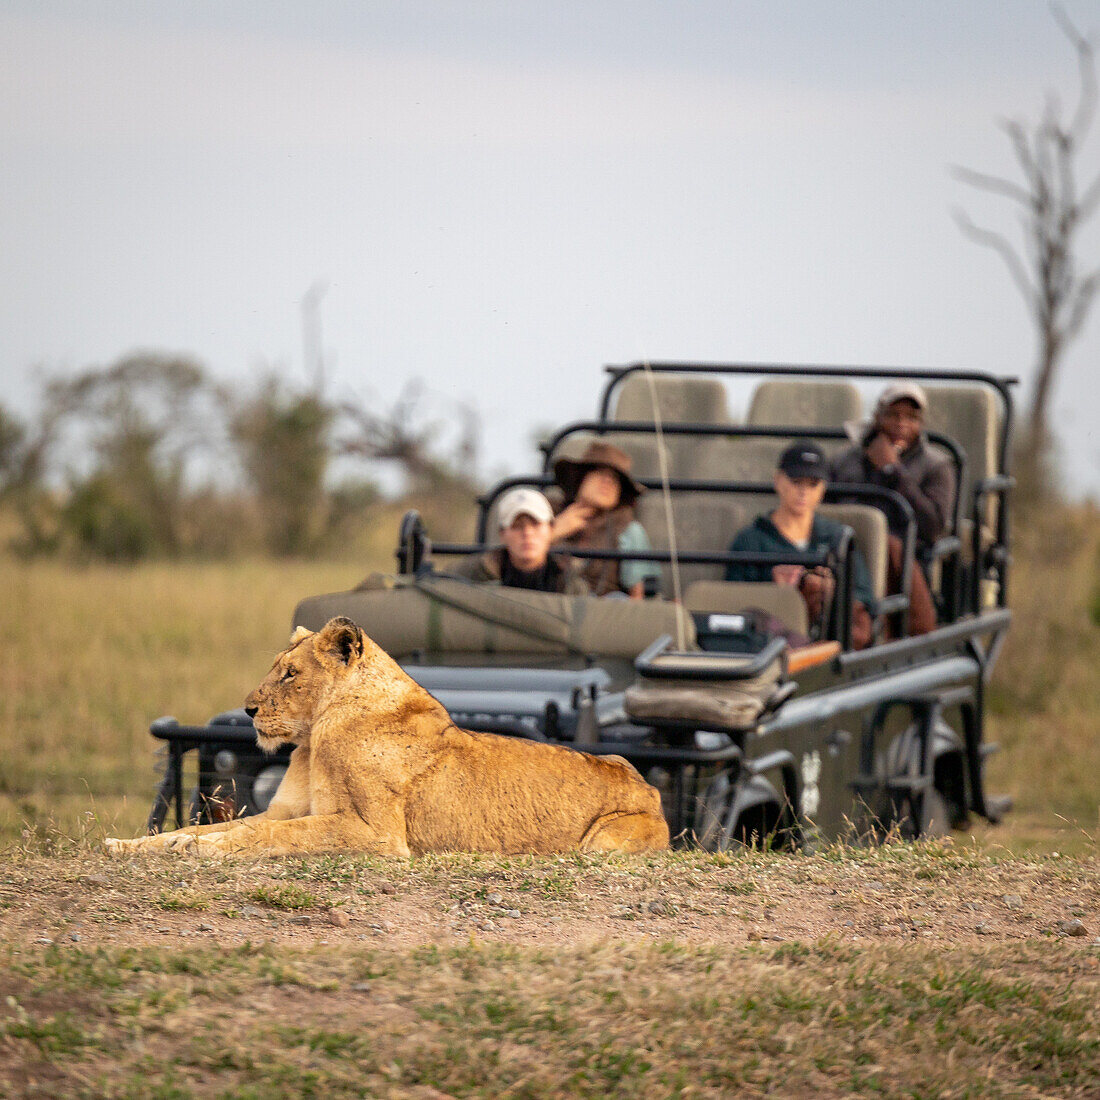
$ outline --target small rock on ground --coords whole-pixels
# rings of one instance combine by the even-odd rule
[[[1074,937],[1083,937],[1087,935],[1088,931],[1086,927],[1080,919],[1072,919],[1059,922],[1058,928],[1061,933],[1067,936]]]

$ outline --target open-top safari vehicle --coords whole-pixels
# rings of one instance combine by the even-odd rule
[[[500,482],[480,498],[476,536],[467,544],[432,544],[415,512],[402,521],[395,574],[370,576],[354,590],[304,599],[292,623],[317,630],[333,615],[348,615],[442,703],[460,727],[561,743],[590,753],[626,756],[659,791],[673,837],[711,849],[761,840],[811,847],[822,838],[930,835],[965,825],[974,814],[995,822],[1008,806],[985,792],[983,720],[986,687],[1008,627],[1009,511],[1008,441],[1012,425],[1011,380],[982,374],[875,368],[653,363],[610,368],[596,419],[566,425],[546,443],[543,472]],[[447,574],[448,557],[481,552],[494,543],[496,502],[514,484],[547,486],[554,458],[575,455],[596,436],[630,453],[638,479],[649,489],[637,510],[655,548],[651,552],[577,551],[578,556],[642,557],[662,563],[660,588],[644,601],[574,597],[473,584]],[[867,394],[899,378],[917,380],[927,389],[927,437],[951,459],[957,491],[948,534],[917,559],[914,515],[906,499],[887,489],[863,485],[830,485],[823,510],[849,528],[836,553],[745,554],[727,550],[735,532],[774,501],[772,477],[778,452],[796,438],[813,438],[827,451],[848,445],[843,423],[859,416]],[[256,747],[249,717],[233,709],[198,727],[159,718],[150,731],[167,744],[167,765],[148,824],[158,832],[174,804],[176,825],[257,812],[269,803],[286,767],[286,755],[267,756]],[[806,605],[791,586],[724,582],[726,563],[827,565],[837,578],[834,600],[811,645],[792,649],[768,624],[807,634]],[[906,596],[886,593],[887,515],[904,534],[905,570],[924,569],[935,597],[940,625],[929,634],[908,636]],[[858,652],[851,647],[852,551],[858,546],[868,564],[876,599],[876,643]],[[727,412],[729,389],[755,382],[746,418],[737,424]],[[194,789],[185,795],[185,760],[196,758]]]

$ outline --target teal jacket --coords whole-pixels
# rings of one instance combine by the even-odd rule
[[[739,532],[729,547],[730,551],[739,551],[769,553],[795,552],[799,550],[779,532],[768,514],[757,516],[753,523]],[[815,514],[811,531],[808,551],[836,549],[845,527],[838,522]],[[854,574],[852,580],[853,597],[873,615],[876,609],[869,573],[862,555],[857,548],[854,554]],[[771,565],[729,563],[726,570],[726,581],[765,582],[772,580]]]

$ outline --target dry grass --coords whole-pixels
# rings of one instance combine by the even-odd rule
[[[498,859],[456,855],[404,862],[339,856],[226,865],[176,858],[118,863],[86,851],[80,860],[23,854],[0,872],[0,1094],[16,1096],[461,1096],[716,1097],[733,1095],[1094,1096],[1100,1087],[1100,947],[1061,930],[1074,915],[1093,923],[1100,901],[1097,861],[997,859],[967,846],[929,843],[794,858],[758,853]]]
[[[0,627],[8,643],[0,654],[0,721],[7,734],[0,758],[0,844],[28,828],[44,835],[81,837],[104,826],[130,836],[140,829],[147,813],[154,777],[149,721],[167,712],[191,723],[238,704],[266,670],[274,653],[285,643],[294,604],[304,595],[347,588],[372,569],[391,567],[396,515],[363,536],[361,562],[276,563],[267,561],[79,568],[46,562],[4,561]],[[1100,823],[1100,679],[1095,672],[1100,663],[1100,514],[1087,506],[1049,511],[1041,522],[1019,518],[1011,602],[1016,616],[991,692],[989,735],[1006,750],[991,762],[990,789],[1013,794],[1018,810],[997,830],[977,829],[975,836],[1019,850],[1088,851]]]
[[[0,601],[0,631],[6,641],[0,661],[0,726],[6,731],[0,759],[0,837],[17,835],[24,823],[43,828],[52,820],[60,831],[77,836],[92,825],[87,813],[131,836],[144,823],[153,782],[153,743],[147,732],[151,719],[170,712],[185,722],[199,722],[238,704],[268,669],[273,655],[286,643],[294,605],[305,594],[348,588],[368,570],[349,565],[254,562],[219,564],[66,567],[55,563],[6,561],[3,566],[4,597]]]
[[[1100,519],[1083,508],[1051,524],[1061,535],[1052,548],[1037,528],[1021,530],[1013,603],[1018,615],[993,691],[992,732],[1006,744],[991,785],[1015,794],[1020,808],[1009,823],[970,841],[803,855],[670,853],[632,858],[499,859],[455,856],[400,862],[332,856],[224,865],[177,858],[108,862],[95,843],[104,832],[138,832],[148,808],[152,782],[149,720],[165,712],[198,721],[243,699],[285,640],[295,602],[304,594],[345,588],[387,559],[311,564],[244,563],[74,570],[51,564],[5,562],[0,697],[6,735],[0,763],[0,938],[0,1095],[35,1096],[581,1096],[1092,1096],[1100,1094],[1100,926],[1096,832],[1100,635],[1093,618]],[[1006,854],[1005,849],[1079,851],[1075,859]],[[1085,922],[1085,937],[1065,934],[1073,919]],[[388,553],[392,528],[377,538]]]
[[[995,675],[990,698],[988,737],[1001,743],[1004,752],[990,761],[990,787],[1013,795],[1017,806],[1007,828],[987,833],[992,841],[1003,831],[1016,849],[1074,850],[1100,835],[1100,674],[1100,514],[1091,504],[1072,508],[1049,507],[1042,517],[1019,516],[1015,532],[1014,568],[1010,598],[1015,620]]]

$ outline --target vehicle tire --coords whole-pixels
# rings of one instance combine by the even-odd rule
[[[731,782],[728,770],[723,770],[716,775],[707,786],[701,801],[701,806],[696,820],[695,841],[698,847],[706,851],[714,851],[723,849],[723,828],[732,805],[735,789]]]
[[[932,839],[946,836],[951,832],[952,820],[950,809],[947,801],[940,791],[930,786],[921,800],[919,839]]]
[[[885,815],[879,815],[882,836],[888,835],[891,829],[897,830],[906,839],[942,837],[966,823],[967,817],[962,801],[965,796],[962,784],[962,760],[956,751],[947,751],[939,755],[932,764],[933,783],[920,797],[920,821],[914,821],[912,805],[908,798],[893,803]],[[909,727],[891,745],[887,753],[884,770],[887,782],[892,778],[913,779],[919,771],[920,746],[913,727]]]
[[[217,799],[202,794],[197,784],[191,791],[188,805],[187,822],[191,825],[204,825],[229,820],[233,815],[232,810],[226,811]]]
[[[201,795],[199,786],[195,785],[190,793],[186,818],[188,825],[198,825],[211,823],[207,805]]]

